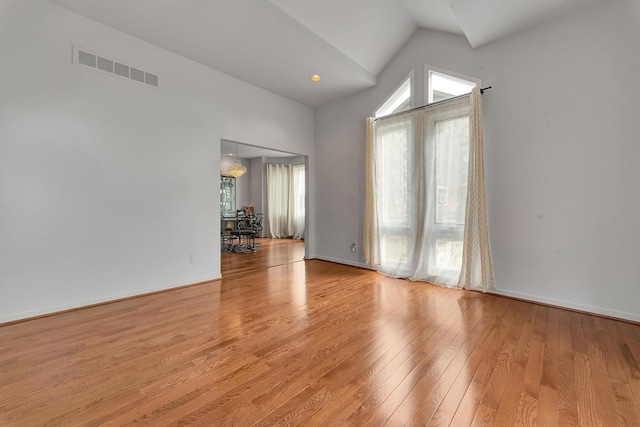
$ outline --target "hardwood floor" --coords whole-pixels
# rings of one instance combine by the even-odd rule
[[[223,254],[223,280],[130,300],[0,327],[0,426],[73,425],[222,425],[395,426],[413,425],[492,426],[527,425],[640,426],[640,326],[484,294],[449,289],[385,277],[370,271],[314,260],[304,262],[302,242],[265,240],[256,254]]]
[[[261,269],[302,261],[305,254],[304,241],[300,240],[282,239],[255,239],[255,243],[261,246],[253,253],[221,253],[221,272],[224,278],[238,273],[242,274],[250,270]]]

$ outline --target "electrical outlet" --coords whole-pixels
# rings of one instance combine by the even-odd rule
[[[352,243],[351,249],[352,250],[350,251],[355,253],[356,251],[356,244],[354,243]]]
[[[195,255],[191,254],[190,255],[190,263],[196,263],[196,259]]]

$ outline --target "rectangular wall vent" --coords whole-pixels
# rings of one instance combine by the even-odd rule
[[[96,67],[96,61],[97,57],[94,55],[87,52],[82,51],[78,51],[79,61],[79,63],[90,67]]]
[[[159,87],[159,76],[139,69],[118,61],[101,56],[83,49],[78,48],[74,46],[72,63],[84,66],[141,83],[155,87]]]
[[[115,71],[114,69],[115,74],[120,76],[123,77],[128,78],[130,77],[129,73],[130,67],[126,65],[116,62],[115,65]]]

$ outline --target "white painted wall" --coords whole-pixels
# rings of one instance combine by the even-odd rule
[[[418,32],[379,76],[378,86],[316,110],[315,180],[316,226],[316,256],[351,264],[361,262],[362,223],[364,199],[364,120],[413,68],[418,82],[422,86],[422,63],[481,78],[484,84],[495,88],[484,96],[485,150],[486,179],[491,239],[496,278],[500,293],[640,321],[640,267],[637,244],[640,240],[639,144],[640,126],[637,103],[640,92],[637,77],[640,73],[640,4],[632,0],[602,3],[565,18],[473,51],[462,37],[426,31]],[[353,241],[359,244],[355,256],[348,249]]]
[[[238,193],[237,194],[237,208],[239,209],[250,205],[254,205],[254,201],[251,195],[251,190],[250,179],[251,181],[250,160],[248,159],[241,159],[241,163],[247,168],[247,173],[244,175],[236,179]]]
[[[219,256],[219,188],[220,140],[224,138],[309,155],[313,151],[314,111],[114,30],[42,0],[0,0],[0,50],[3,64],[0,68],[0,323],[22,318],[220,277]],[[71,64],[72,44],[159,74],[159,90]],[[189,254],[196,256],[196,263],[190,263]]]
[[[264,157],[257,157],[250,160],[250,167],[251,175],[249,183],[250,187],[250,196],[253,203],[255,213],[264,213],[264,208],[266,204],[266,191],[264,175]],[[257,237],[262,237],[266,236],[264,226],[262,231]]]

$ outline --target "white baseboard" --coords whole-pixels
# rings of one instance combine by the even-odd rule
[[[316,256],[312,259],[316,259],[335,263],[342,264],[355,267],[371,270],[373,269],[368,265],[364,263],[361,263],[332,258],[330,257]]]
[[[571,309],[589,313],[627,320],[640,323],[640,315],[597,307],[584,305],[571,302],[542,297],[528,294],[504,290],[496,290],[487,292],[493,294],[516,298],[518,299]],[[359,263],[328,257],[316,256],[315,259],[327,261],[357,267],[372,270],[370,266],[363,263]]]
[[[24,312],[0,316],[0,324],[22,320],[40,316],[47,315],[74,309],[79,309],[97,304],[104,304],[116,301],[121,299],[139,296],[160,291],[167,291],[197,283],[213,281],[221,278],[219,276],[214,278],[197,278],[187,283],[167,284],[160,286],[138,289],[132,292],[126,292],[114,294],[98,298],[76,301],[60,305],[41,308]]]
[[[633,321],[636,322],[640,322],[640,315],[636,314],[628,313],[597,307],[584,305],[566,301],[558,300],[522,293],[504,290],[495,290],[487,292],[494,294],[535,302],[572,309],[595,314]]]
[[[96,304],[108,303],[114,301],[160,291],[167,291],[196,283],[212,281],[222,278],[218,277],[194,279],[188,283],[169,284],[162,286],[141,289],[131,292],[113,294],[105,297],[72,302],[72,303],[48,307],[30,311],[0,316],[0,324],[46,315],[73,309],[77,309]],[[495,290],[488,293],[499,295],[571,309],[617,318],[628,320],[636,322],[640,322],[640,315],[597,307],[584,305],[566,301],[552,299],[529,294],[504,290]],[[327,257],[317,256],[309,259],[316,259],[360,268],[372,270],[370,266],[366,264]]]

